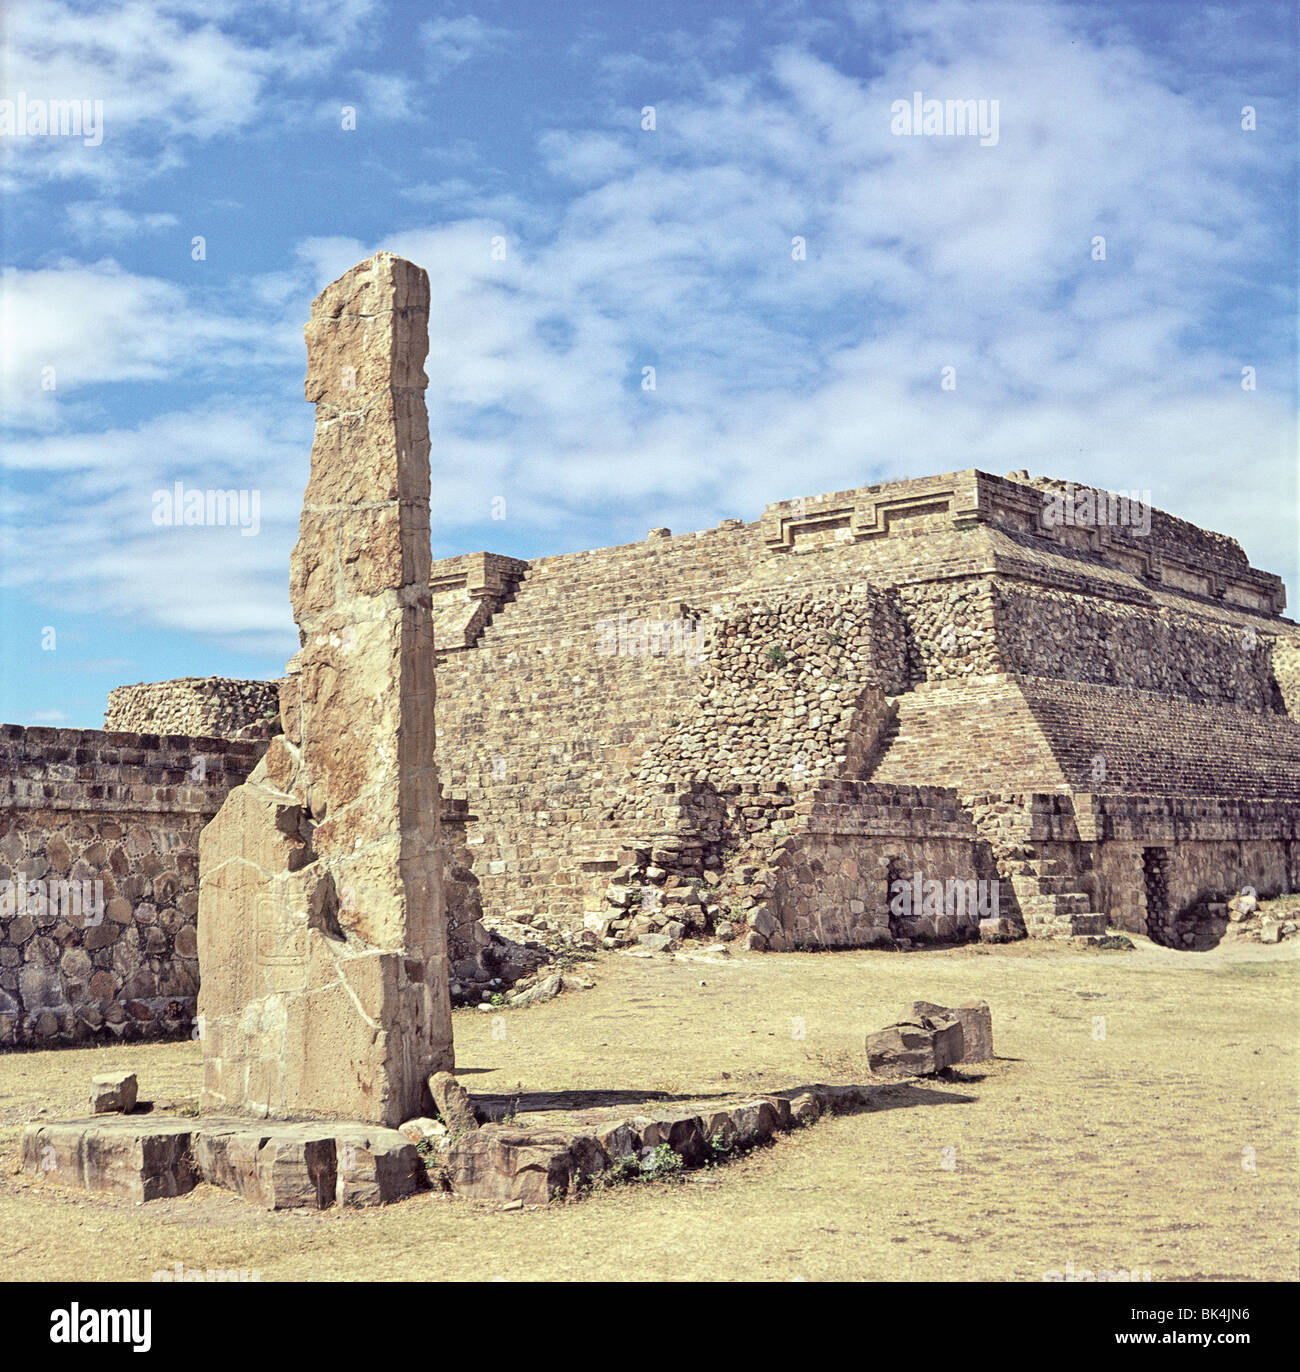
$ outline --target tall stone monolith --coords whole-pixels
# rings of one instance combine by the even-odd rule
[[[301,642],[280,699],[283,730],[245,784],[233,790],[200,839],[200,1019],[205,1061],[202,1111],[270,1116],[323,1114],[392,1125],[423,1111],[426,1077],[453,1064],[438,834],[430,568],[429,443],[424,399],[429,287],[425,271],[394,255],[381,252],[348,272],[314,300],[307,326],[307,399],[316,403],[316,431],[299,535],[290,563],[290,593]]]

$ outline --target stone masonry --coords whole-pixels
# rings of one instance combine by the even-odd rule
[[[1063,483],[966,471],[775,503],[753,525],[727,519],[718,529],[526,562],[483,553],[433,566],[443,708],[437,721],[444,786],[467,806],[466,837],[486,916],[590,929],[607,943],[740,931],[752,947],[822,947],[974,936],[1097,934],[1110,923],[1183,946],[1196,941],[1205,911],[1247,883],[1268,894],[1298,889],[1300,800],[1300,630],[1282,615],[1282,583],[1251,567],[1235,541],[1151,509],[1143,522],[1055,522],[1046,514]],[[904,878],[958,886],[956,906],[896,908]],[[1162,883],[1145,881],[1147,849],[1161,852]]]
[[[210,678],[186,678],[160,683],[145,683],[115,688],[109,695],[104,726],[106,730],[212,737],[268,738],[279,729],[278,683]]]
[[[0,1048],[190,1034],[199,980],[197,924],[200,831],[256,763],[263,745],[226,739],[0,725]]]
[[[300,530],[290,567],[291,598],[301,644],[281,693],[282,728],[247,782],[233,791],[202,835],[199,940],[204,977],[199,998],[206,1073],[200,1104],[204,1113],[269,1116],[323,1114],[392,1126],[421,1112],[429,1073],[453,1066],[446,936],[438,839],[439,797],[434,758],[434,661],[430,602],[429,447],[424,397],[429,293],[424,271],[382,252],[347,273],[315,299],[307,329],[307,398],[316,403],[316,435]]]

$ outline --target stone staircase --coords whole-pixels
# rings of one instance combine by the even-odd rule
[[[1070,798],[1064,794],[1030,795],[966,796],[963,803],[976,827],[993,851],[999,878],[1010,886],[1026,935],[1039,938],[1065,938],[1105,934],[1106,915],[1095,912],[1085,873],[1069,870],[1064,862],[1041,851],[1043,840],[1034,836],[1035,820],[1044,823],[1069,810]]]
[[[1033,937],[1073,937],[1105,934],[1107,917],[1094,911],[1092,897],[1080,887],[1078,876],[1061,872],[1063,864],[1057,859],[1028,856],[1023,859],[1009,861],[1007,876],[1029,935]]]

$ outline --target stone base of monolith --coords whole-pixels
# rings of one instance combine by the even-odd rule
[[[339,924],[333,877],[314,857],[302,834],[308,827],[300,803],[266,785],[264,763],[240,786],[201,835],[201,1021],[205,1064],[200,1111],[270,1118],[317,1113],[393,1126],[422,1111],[428,1074],[453,1066],[451,1043],[435,1011],[438,995],[445,996],[445,969],[365,942]]]

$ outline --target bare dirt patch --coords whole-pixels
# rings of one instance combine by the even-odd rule
[[[139,1071],[142,1097],[183,1101],[197,1094],[201,1055],[195,1042],[0,1055],[0,1278],[143,1280],[172,1265],[260,1271],[261,1279],[844,1280],[867,1279],[1034,1280],[1066,1266],[1149,1271],[1151,1280],[1295,1280],[1299,1170],[1295,1156],[1298,944],[1176,953],[1140,940],[1130,954],[1037,943],[899,954],[863,952],[742,956],[720,962],[606,957],[591,965],[597,988],[526,1009],[455,1014],[458,1069],[470,1092],[661,1091],[678,1096],[866,1079],[862,1039],[918,997],[940,1002],[985,997],[993,1007],[997,1060],[899,1093],[878,1110],[822,1121],[724,1168],[693,1174],[686,1182],[613,1188],[579,1204],[506,1213],[429,1194],[373,1213],[269,1214],[214,1188],[139,1207],[40,1185],[16,1173],[20,1127],[43,1107],[51,1118],[82,1113],[90,1076],[119,1066]]]

